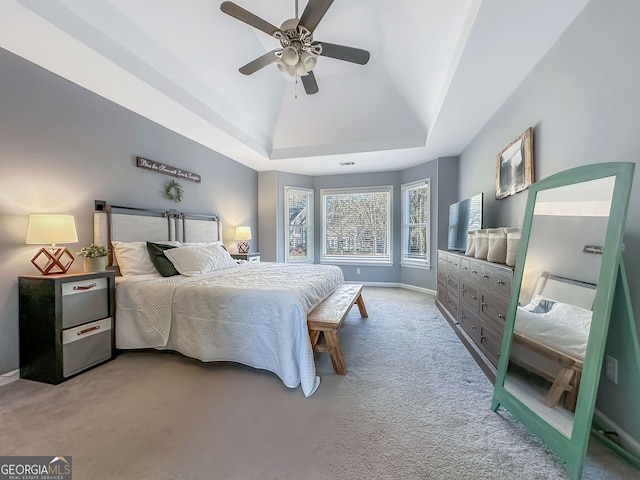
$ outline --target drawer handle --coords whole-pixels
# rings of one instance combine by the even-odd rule
[[[75,286],[74,285],[73,290],[88,290],[97,286],[97,283],[91,283],[93,284],[82,286]]]
[[[476,330],[477,329],[476,326],[472,326],[472,328],[471,326],[472,330]]]
[[[482,277],[485,278],[489,278],[489,276],[485,274],[483,274]]]
[[[481,305],[481,309],[483,312],[484,307],[488,305],[486,303],[482,303]]]
[[[481,336],[480,338],[481,344],[485,342],[486,341],[486,337],[485,336]]]
[[[505,285],[505,283],[503,281],[499,280],[497,282],[498,285]]]
[[[94,326],[90,328],[77,332],[77,335],[80,336],[87,333],[100,329],[100,328],[99,324],[98,326]]]
[[[472,270],[471,273],[473,274],[477,274],[478,272],[474,270]]]
[[[477,298],[479,297],[475,296],[470,297],[473,299],[471,300],[477,300]]]
[[[498,317],[503,320],[505,319],[505,316],[501,314],[499,314]]]
[[[463,270],[468,270],[468,267],[462,267]]]

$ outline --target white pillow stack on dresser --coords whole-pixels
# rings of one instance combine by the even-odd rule
[[[506,254],[505,263],[510,266],[515,266],[517,257],[521,235],[521,228],[506,228],[507,238],[507,250]]]
[[[194,276],[208,273],[218,270],[232,268],[236,268],[237,264],[223,246],[219,245],[211,245],[207,246],[200,246],[180,247],[164,251],[164,255],[169,259],[179,273],[186,276]]]
[[[488,235],[486,229],[476,230],[475,247],[475,258],[480,259],[486,260],[488,251]]]
[[[474,257],[475,255],[476,247],[475,242],[476,244],[476,235],[477,231],[473,230],[475,231],[470,231],[468,232],[467,243],[467,247],[465,253],[466,256]]]
[[[491,262],[500,263],[505,263],[507,251],[507,235],[504,228],[488,229],[488,245],[487,260]]]

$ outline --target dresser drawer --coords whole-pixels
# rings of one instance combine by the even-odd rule
[[[481,291],[480,315],[481,319],[490,324],[496,332],[501,335],[504,330],[506,315],[508,308],[508,301],[492,293]]]
[[[473,310],[476,315],[479,310],[480,300],[480,295],[479,290],[475,284],[467,279],[463,279],[461,284],[460,295],[460,299],[462,303],[466,305],[469,309]]]
[[[447,255],[447,267],[449,275],[458,276],[460,271],[460,265],[461,257],[457,255]]]
[[[62,328],[65,329],[85,323],[109,317],[109,301],[108,282],[107,278],[96,278],[88,280],[62,283]]]
[[[438,252],[438,272],[442,271],[446,276],[447,266],[447,254],[442,252]]]
[[[504,298],[508,299],[510,295],[512,274],[511,270],[501,269],[495,269],[494,276],[494,291],[498,294]]]
[[[463,304],[460,304],[460,312],[459,323],[465,331],[474,342],[474,343],[479,344],[481,339],[480,321],[476,313]]]
[[[491,328],[481,322],[480,331],[480,341],[479,345],[481,350],[486,356],[494,367],[497,367],[499,359],[502,340],[502,336],[500,335]]]
[[[449,276],[447,280],[447,284],[449,292],[449,295],[454,295],[457,299],[459,295],[459,286],[458,279],[455,277]]]
[[[480,282],[481,286],[484,291],[490,291],[508,299],[510,292],[512,273],[510,269],[506,269],[483,264],[480,270]]]

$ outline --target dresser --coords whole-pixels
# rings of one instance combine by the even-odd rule
[[[115,299],[114,271],[92,273],[19,277],[19,327],[20,349],[20,374],[22,378],[54,384],[58,384],[75,375],[111,359],[113,354],[113,326]]]
[[[440,250],[438,254],[436,305],[489,379],[494,383],[505,324],[509,301],[513,271],[511,267],[465,256],[463,253]]]

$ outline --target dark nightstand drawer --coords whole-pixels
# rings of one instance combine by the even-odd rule
[[[64,329],[85,323],[105,318],[109,316],[109,301],[108,282],[106,278],[95,279],[73,282],[62,283],[62,328]]]
[[[94,322],[65,330],[62,335],[63,353],[63,376],[68,377],[110,358],[112,354],[111,334],[112,324],[111,318],[106,318]]]

